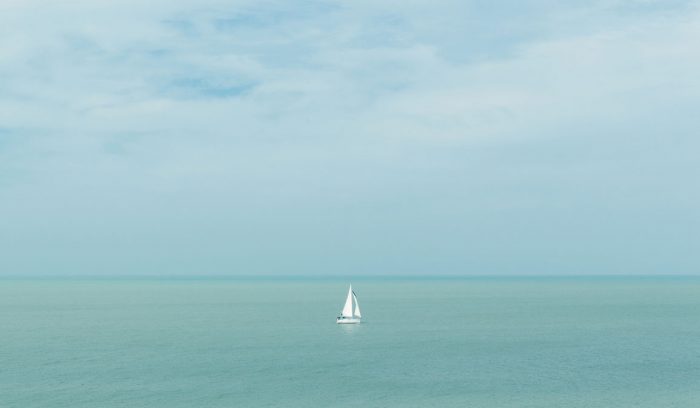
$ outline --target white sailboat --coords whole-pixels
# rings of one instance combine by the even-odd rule
[[[338,324],[355,324],[360,323],[361,319],[361,314],[357,298],[353,290],[351,284],[350,286],[346,300],[346,301],[340,316],[336,318]]]

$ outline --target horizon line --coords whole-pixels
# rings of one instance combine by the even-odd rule
[[[344,280],[349,281],[355,280],[359,281],[368,280],[462,280],[517,279],[584,279],[588,278],[603,279],[637,278],[658,279],[691,278],[700,278],[700,274],[649,274],[637,273],[601,274],[591,273],[589,274],[471,274],[449,275],[410,274],[346,275],[322,275],[302,274],[280,275],[254,275],[216,274],[199,275],[191,274],[149,274],[145,275],[129,274],[108,274],[104,275],[86,274],[70,274],[42,275],[38,274],[20,275],[6,275],[0,274],[0,280],[148,280],[181,281],[214,280],[248,281],[301,280],[336,281]]]

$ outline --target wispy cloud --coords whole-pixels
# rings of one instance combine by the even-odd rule
[[[323,272],[328,265],[316,264],[320,252],[343,273],[356,272],[620,272],[623,266],[642,272],[659,272],[662,264],[678,272],[690,272],[700,261],[686,246],[657,243],[693,241],[688,225],[698,224],[697,191],[689,187],[700,171],[692,153],[697,150],[695,110],[700,96],[699,8],[696,1],[597,1],[582,6],[559,2],[351,2],[153,1],[0,2],[0,211],[9,215],[0,224],[0,243],[13,250],[1,258],[0,271],[48,273],[53,264],[58,271],[183,273],[286,272],[285,264],[265,260],[270,252],[289,260],[289,272]],[[34,252],[46,253],[40,260],[30,260]],[[355,256],[348,260],[343,248],[351,248]],[[555,252],[558,261],[540,261]],[[85,250],[96,254],[78,262]],[[115,262],[103,267],[100,256]]]

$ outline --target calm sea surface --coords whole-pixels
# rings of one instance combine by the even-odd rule
[[[0,407],[101,407],[587,407],[700,407],[700,279],[686,278],[503,278],[452,280],[357,280],[353,282],[365,319],[360,326],[335,325],[335,318],[344,301],[348,282],[327,280],[246,281],[242,280],[0,280]]]

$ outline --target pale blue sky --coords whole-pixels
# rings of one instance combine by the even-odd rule
[[[308,1],[118,1],[78,0],[67,2],[0,1],[0,274],[282,275],[465,274],[694,274],[700,272],[700,114],[700,4],[696,1]]]

